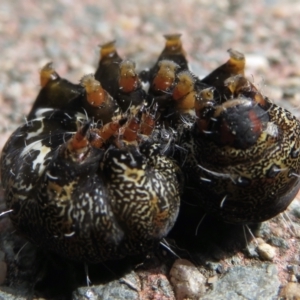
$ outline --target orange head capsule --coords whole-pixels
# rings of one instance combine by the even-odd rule
[[[81,85],[85,88],[86,92],[86,97],[89,104],[94,107],[98,107],[102,105],[107,99],[109,97],[107,92],[103,89],[100,83],[100,82],[95,79],[93,74],[88,74],[90,75],[85,75],[81,80]]]
[[[53,67],[53,63],[51,62],[49,62],[41,69],[40,74],[40,83],[42,88],[46,86],[49,81],[53,81],[60,77],[59,76]]]
[[[123,60],[125,61],[121,62],[119,68],[120,68],[119,79],[119,88],[122,92],[127,93],[129,93],[135,91],[139,86],[139,78],[136,72],[135,67],[135,63],[129,60]]]
[[[168,60],[163,60],[158,63],[159,69],[156,75],[153,80],[152,85],[154,90],[156,91],[169,92],[174,83],[176,75],[175,74],[176,69],[180,66],[178,65],[172,61]]]

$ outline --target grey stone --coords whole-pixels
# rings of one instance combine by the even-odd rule
[[[252,244],[248,245],[245,249],[244,252],[248,257],[253,258],[258,258],[259,255],[258,254],[256,250],[256,245]]]
[[[139,282],[137,276],[133,271],[131,273],[125,276],[123,280],[115,280],[106,284],[97,285],[97,286],[84,287],[78,288],[73,294],[73,298],[71,299],[78,300],[106,300],[110,299],[139,300],[139,295],[138,290],[135,290],[135,288],[140,289]],[[130,284],[126,284],[127,281]]]
[[[19,292],[14,289],[7,287],[2,286],[1,288],[0,286],[0,300],[26,300],[32,298],[32,294],[30,297],[29,295],[25,296],[25,295]]]
[[[300,201],[294,201],[290,204],[289,208],[291,211],[291,212],[295,217],[300,218]]]
[[[285,249],[289,249],[289,245],[287,241],[284,239],[280,237],[278,237],[272,236],[274,237],[270,237],[267,242],[270,244],[279,248]]]
[[[217,271],[220,267],[221,265],[221,267],[223,266],[219,263],[209,261],[206,263],[206,267],[210,270],[217,272]]]
[[[248,267],[242,266],[232,267],[226,275],[215,283],[214,289],[205,295],[201,300],[266,300],[275,300],[279,291],[280,283],[276,266],[272,264],[264,264],[258,267]]]

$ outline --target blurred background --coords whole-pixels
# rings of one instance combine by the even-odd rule
[[[135,60],[139,70],[151,65],[164,46],[163,33],[182,33],[183,43],[195,74],[203,76],[228,59],[227,49],[232,48],[245,53],[247,61],[247,75],[267,96],[280,103],[299,115],[300,81],[300,29],[299,25],[300,13],[300,2],[289,0],[282,1],[270,0],[261,1],[225,0],[213,4],[211,0],[159,1],[155,0],[125,1],[114,0],[108,1],[87,0],[83,2],[67,0],[40,1],[34,0],[21,1],[1,0],[0,7],[0,140],[0,150],[11,133],[24,119],[39,90],[39,69],[51,60],[58,73],[74,82],[78,82],[83,75],[94,71],[99,57],[99,45],[112,40],[116,40],[118,50],[121,56]]]

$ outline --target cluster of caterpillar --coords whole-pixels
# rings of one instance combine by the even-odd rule
[[[149,251],[168,235],[175,223],[184,198],[193,206],[193,213],[197,213],[198,207],[226,222],[245,224],[267,220],[285,210],[299,190],[300,182],[300,125],[298,120],[289,112],[273,103],[258,90],[245,76],[245,56],[237,51],[229,50],[230,59],[201,80],[190,71],[179,35],[166,35],[166,45],[153,67],[138,74],[134,61],[120,58],[113,42],[102,45],[99,65],[95,73],[84,76],[78,85],[60,77],[50,63],[42,69],[40,75],[41,89],[27,118],[27,122],[14,132],[4,147],[1,158],[1,174],[9,216],[18,232],[36,245],[77,261],[95,263]]]

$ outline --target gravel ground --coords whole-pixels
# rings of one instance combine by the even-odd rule
[[[98,45],[115,39],[121,56],[135,59],[140,70],[151,63],[160,52],[164,44],[162,34],[178,32],[183,34],[182,39],[194,72],[199,76],[203,76],[226,60],[228,56],[226,50],[232,48],[244,53],[247,60],[247,74],[260,89],[275,102],[284,106],[300,117],[299,101],[300,97],[300,29],[299,25],[300,11],[300,2],[291,0],[285,1],[267,0],[257,1],[228,0],[213,4],[209,0],[163,1],[144,0],[138,1],[104,1],[100,6],[99,1],[87,0],[84,4],[70,0],[36,1],[32,0],[24,1],[2,0],[0,4],[0,106],[0,150],[14,129],[23,122],[39,89],[39,70],[46,62],[53,61],[58,74],[77,83],[83,75],[94,71],[98,58],[99,50]],[[298,282],[297,271],[293,271],[295,276],[291,278],[291,272],[287,269],[288,264],[299,268],[299,250],[297,234],[287,232],[285,223],[280,219],[270,221],[261,235],[265,241],[276,235],[286,241],[288,249],[284,252],[280,246],[273,245],[276,249],[276,257],[271,259],[277,267],[281,286],[286,286],[288,281]],[[297,231],[299,219],[299,202],[296,200],[291,214]],[[241,255],[239,265],[251,265],[252,261]],[[0,229],[6,228],[2,219]],[[229,264],[225,261],[221,261],[222,266]],[[5,273],[5,266],[0,269]]]

